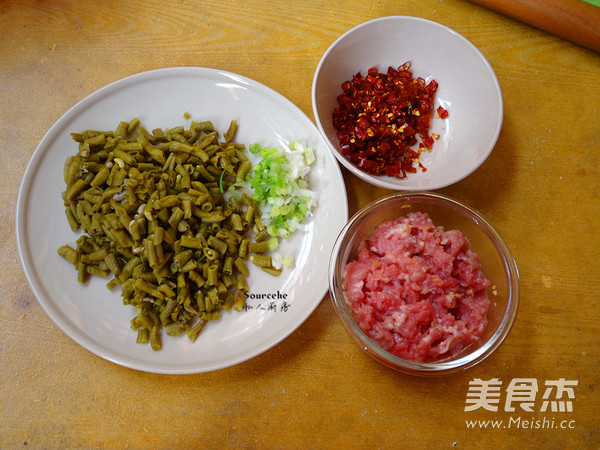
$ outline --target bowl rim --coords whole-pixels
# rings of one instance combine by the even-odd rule
[[[497,144],[502,128],[503,123],[504,109],[502,89],[497,76],[492,66],[480,49],[464,36],[448,26],[432,20],[414,16],[402,15],[390,15],[372,19],[361,23],[349,29],[333,41],[322,56],[317,65],[313,78],[311,89],[311,99],[314,118],[318,129],[327,145],[340,164],[360,179],[375,186],[400,191],[417,191],[441,189],[461,181],[477,170],[487,159]],[[456,178],[443,182],[431,182],[426,187],[414,185],[400,185],[393,182],[394,178],[383,175],[371,175],[358,168],[343,156],[332,143],[325,132],[317,106],[317,81],[323,67],[329,56],[340,43],[349,35],[363,28],[385,21],[410,21],[419,22],[442,29],[460,40],[472,51],[477,55],[487,69],[494,84],[497,101],[498,117],[494,132],[486,150],[475,164]]]
[[[397,192],[386,195],[372,202],[354,214],[339,233],[330,256],[328,277],[330,298],[335,311],[347,332],[363,350],[373,358],[384,365],[397,371],[420,376],[445,375],[467,369],[481,362],[493,353],[504,341],[512,328],[518,312],[519,300],[519,273],[516,261],[506,242],[493,226],[475,209],[460,201],[443,194],[426,191],[419,192]],[[428,363],[410,361],[392,354],[382,349],[362,331],[353,319],[344,299],[344,294],[340,283],[335,284],[336,276],[337,258],[345,237],[360,219],[376,208],[385,203],[399,199],[404,199],[408,201],[412,198],[425,198],[439,200],[457,207],[472,216],[472,220],[487,234],[500,254],[509,283],[508,287],[506,311],[496,330],[486,343],[473,352],[469,352],[459,358]]]

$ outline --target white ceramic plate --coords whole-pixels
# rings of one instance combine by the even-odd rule
[[[78,103],[54,124],[44,137],[33,155],[24,175],[17,204],[16,227],[20,257],[30,286],[47,314],[67,335],[92,352],[117,364],[144,371],[170,374],[205,372],[231,366],[260,354],[278,343],[300,326],[321,301],[327,291],[327,265],[333,243],[348,217],[346,191],[339,167],[315,126],[301,110],[277,92],[255,81],[232,73],[202,68],[168,68],[133,75],[104,87]],[[189,125],[191,120],[211,120],[219,132],[224,133],[232,119],[239,121],[236,142],[278,146],[297,140],[314,147],[317,160],[310,174],[311,189],[318,193],[318,205],[313,216],[306,222],[307,230],[298,232],[280,247],[280,253],[294,255],[297,262],[279,277],[273,277],[253,268],[249,278],[248,311],[224,313],[221,320],[207,325],[195,343],[191,343],[185,335],[174,337],[163,336],[163,350],[154,352],[149,345],[136,344],[136,332],[130,329],[129,322],[135,315],[133,308],[121,304],[120,289],[108,290],[103,279],[93,279],[85,286],[77,284],[75,269],[55,252],[63,244],[73,245],[78,235],[70,230],[65,216],[61,195],[65,187],[62,174],[65,159],[78,150],[69,133],[88,129],[111,130],[122,120],[129,120],[138,116],[147,129]],[[186,112],[191,115],[191,119],[183,119]]]
[[[497,142],[503,121],[503,101],[500,85],[492,67],[482,53],[467,39],[455,31],[438,23],[417,17],[392,16],[374,19],[356,26],[339,37],[324,54],[315,72],[312,89],[313,110],[318,128],[326,139],[330,150],[344,167],[363,180],[383,188],[408,191],[437,189],[453,184],[475,171],[488,157]],[[434,107],[442,106],[450,112],[446,119],[436,119],[434,112],[430,132],[440,135],[431,152],[422,152],[420,158],[427,171],[419,171],[402,179],[386,176],[373,176],[358,168],[342,155],[332,117],[343,82],[350,79],[359,71],[365,76],[369,68],[376,67],[384,73],[390,65],[396,67],[410,61],[413,77],[422,77],[428,82],[434,78],[439,84]]]

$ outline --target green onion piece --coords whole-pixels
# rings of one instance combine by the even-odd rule
[[[266,218],[263,217],[269,236],[286,238],[296,231],[301,222],[311,214],[316,202],[316,194],[309,190],[307,178],[312,165],[316,161],[314,151],[309,147],[297,142],[292,142],[286,149],[270,148],[261,148],[259,144],[250,144],[250,152],[259,153],[262,159],[247,176],[250,186],[254,191],[253,199],[262,204],[270,206]]]

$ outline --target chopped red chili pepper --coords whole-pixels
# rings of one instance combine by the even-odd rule
[[[429,134],[430,121],[434,106],[434,97],[439,85],[434,79],[427,84],[423,78],[413,78],[408,61],[397,69],[390,66],[385,74],[374,67],[369,69],[366,78],[359,72],[350,80],[341,83],[342,93],[337,98],[338,104],[333,113],[333,122],[343,155],[356,165],[370,174],[379,175],[386,175],[403,178],[409,173],[415,173],[418,169],[427,170],[418,160],[421,151],[431,150],[434,140]],[[446,118],[448,113],[442,108]],[[442,116],[439,106],[438,115]]]
[[[437,109],[438,116],[443,119],[448,117],[449,114],[448,111],[441,106],[440,105]]]

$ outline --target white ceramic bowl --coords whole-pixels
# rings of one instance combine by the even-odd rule
[[[502,126],[503,108],[501,88],[492,67],[480,51],[468,40],[446,26],[421,18],[402,16],[391,16],[368,21],[350,30],[337,39],[324,54],[316,70],[312,87],[312,103],[316,124],[328,143],[329,148],[341,164],[358,177],[376,186],[398,190],[434,190],[450,185],[468,176],[484,162],[494,148]],[[430,132],[440,135],[431,152],[421,152],[421,161],[427,170],[411,174],[402,179],[386,176],[372,176],[355,166],[341,154],[332,116],[343,81],[350,80],[358,71],[366,76],[368,68],[375,67],[384,72],[390,65],[396,68],[409,61],[414,77],[422,77],[428,82],[433,78],[439,83],[434,109],[441,105],[450,112],[446,119],[432,118]]]

